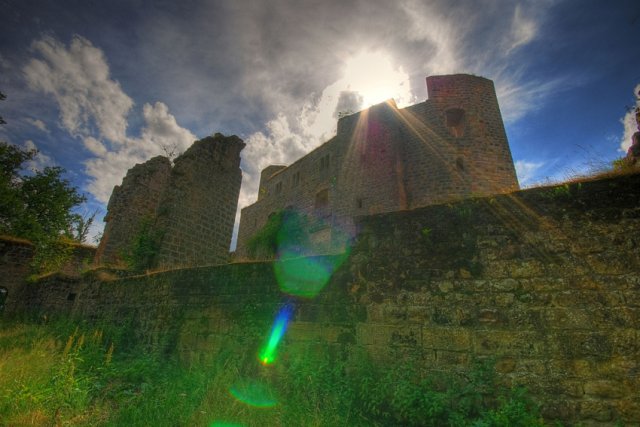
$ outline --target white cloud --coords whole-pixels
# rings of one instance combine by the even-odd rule
[[[634,108],[629,109],[629,110],[621,120],[624,127],[624,131],[620,143],[620,151],[626,153],[630,147],[632,142],[632,137],[634,133],[639,131],[635,116],[635,108],[640,108],[640,82],[634,89],[634,95],[636,95],[636,102]]]
[[[76,35],[72,38],[69,48],[54,38],[46,36],[32,44],[32,48],[42,59],[32,58],[23,70],[27,82],[31,89],[52,95],[59,104],[62,124],[73,136],[85,136],[93,134],[96,127],[100,136],[114,143],[123,143],[126,137],[127,115],[133,105],[133,100],[122,91],[119,83],[110,79],[108,65],[101,50],[93,46],[90,41]]]
[[[459,55],[464,36],[471,28],[470,16],[467,25],[460,25],[453,16],[440,13],[437,8],[430,4],[413,0],[409,0],[400,4],[410,21],[410,25],[406,30],[406,36],[411,41],[424,43],[431,48],[430,56],[423,58],[424,73],[431,74],[443,74],[461,71],[461,59]]]
[[[85,171],[89,178],[87,189],[100,202],[107,203],[114,186],[120,184],[128,169],[157,155],[178,154],[188,148],[196,138],[190,131],[179,126],[166,105],[161,102],[143,105],[144,124],[139,137],[127,136],[128,115],[134,103],[117,82],[111,79],[109,67],[102,51],[80,36],[75,36],[68,47],[51,37],[46,37],[33,43],[33,48],[43,59],[31,59],[23,69],[26,80],[32,89],[52,95],[59,105],[62,125],[71,135],[81,138],[84,146],[94,156],[84,161]]]
[[[101,156],[105,156],[107,153],[107,148],[100,141],[93,137],[89,136],[83,139],[85,148],[86,148],[95,155],[100,157]]]
[[[145,123],[139,138],[127,138],[120,144],[110,151],[106,149],[103,143],[92,137],[85,138],[84,145],[96,156],[85,161],[86,172],[90,179],[87,189],[101,202],[107,202],[115,185],[119,185],[127,171],[137,163],[142,163],[157,155],[178,155],[192,144],[197,138],[188,130],[180,127],[177,123],[174,116],[170,114],[167,105],[157,101],[153,106],[149,104],[143,105],[143,116]]]
[[[30,124],[35,127],[42,131],[42,132],[49,133],[49,131],[46,125],[42,120],[30,118],[26,118],[25,120]]]
[[[520,82],[518,77],[514,75],[507,75],[503,76],[498,73],[495,83],[498,98],[503,119],[507,123],[512,123],[523,117],[529,112],[537,110],[544,102],[546,97],[550,94],[580,83],[564,78],[553,79],[545,82],[534,81],[526,83]]]
[[[46,167],[50,167],[54,166],[54,162],[50,157],[42,153],[38,148],[35,143],[31,140],[26,140],[22,145],[24,149],[29,150],[35,150],[38,152],[33,159],[25,163],[25,169],[32,171],[42,171]]]
[[[522,6],[518,4],[515,8],[511,28],[510,37],[505,40],[507,44],[506,49],[506,54],[508,54],[512,51],[530,42],[535,36],[537,32],[537,22],[530,16],[525,16]]]
[[[170,157],[175,157],[186,150],[195,141],[196,137],[189,130],[179,126],[174,116],[170,114],[167,105],[161,102],[157,102],[153,105],[145,104],[143,108],[143,115],[146,124],[142,131],[142,135],[138,143],[147,146],[151,151],[155,151],[158,146]]]
[[[257,195],[261,170],[270,165],[278,164],[287,165],[310,151],[321,142],[310,134],[302,135],[292,131],[286,118],[281,114],[275,119],[267,123],[265,132],[257,132],[246,138],[246,147],[242,153],[243,179],[239,203],[240,209],[254,202]]]
[[[522,160],[519,160],[514,163],[520,185],[523,187],[533,184],[535,181],[539,181],[537,173],[544,164],[545,163],[539,162],[530,162]]]

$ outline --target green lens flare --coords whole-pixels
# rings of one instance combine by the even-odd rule
[[[260,352],[259,357],[260,362],[264,365],[269,365],[275,361],[277,347],[285,332],[289,321],[293,312],[293,307],[290,305],[286,305],[281,308],[277,315],[268,340],[266,344]]]
[[[308,298],[313,298],[323,289],[328,282],[335,271],[347,257],[347,253],[339,255],[315,257],[286,258],[278,260],[274,265],[275,276],[282,291],[290,295]]]
[[[251,380],[244,380],[233,386],[229,391],[232,396],[239,401],[248,405],[259,408],[269,408],[277,405],[277,400],[272,391],[265,385],[259,382]]]
[[[324,219],[301,213],[292,209],[283,211],[280,215],[275,241],[277,260],[274,264],[274,272],[279,285],[282,291],[293,296],[312,298],[316,296],[326,285],[335,271],[347,257],[353,232],[348,234],[339,223],[328,224]],[[308,231],[312,227],[326,228],[330,226],[330,232],[327,238],[323,243],[313,242]],[[344,252],[340,255],[318,256],[309,256],[310,254],[336,251]]]

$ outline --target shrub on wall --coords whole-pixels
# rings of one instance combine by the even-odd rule
[[[309,221],[306,216],[295,211],[287,209],[288,210],[279,211],[271,215],[265,225],[253,236],[249,240],[247,246],[249,255],[253,258],[263,257],[269,259],[274,258],[285,250],[289,255],[294,254],[303,255],[309,246],[309,237],[307,231],[309,227]]]
[[[140,221],[138,233],[133,238],[130,247],[125,250],[120,255],[130,269],[135,272],[142,272],[155,266],[157,256],[159,252],[161,242],[164,233],[155,227],[155,223],[152,217],[147,216]]]

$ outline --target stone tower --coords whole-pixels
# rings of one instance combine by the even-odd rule
[[[150,259],[151,267],[168,268],[222,263],[228,259],[229,251],[242,176],[240,168],[240,152],[245,146],[244,142],[236,136],[225,137],[219,133],[195,142],[187,151],[176,159],[173,168],[167,158],[158,156],[129,170],[121,185],[115,187],[109,202],[105,228],[95,259],[96,264],[124,265],[123,254],[128,252],[143,230],[151,234],[156,251]]]
[[[128,171],[121,185],[115,186],[108,203],[107,214],[104,219],[106,223],[102,237],[95,256],[95,263],[117,265],[123,263],[122,254],[132,245],[132,238],[140,233],[145,222],[150,223],[154,222],[160,199],[168,184],[171,172],[171,162],[166,157],[157,156],[142,164],[137,164]]]
[[[410,207],[418,207],[464,197],[495,194],[518,189],[518,182],[493,83],[490,79],[464,74],[427,77],[428,101],[402,110],[404,155],[404,177]]]
[[[193,266],[227,262],[229,251],[242,177],[240,166],[240,152],[245,146],[244,142],[236,136],[226,137],[218,133],[214,135],[195,142],[186,152],[176,159],[167,188],[159,204],[157,225],[163,236],[157,261],[159,267]]]

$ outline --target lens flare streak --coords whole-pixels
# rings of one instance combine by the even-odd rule
[[[281,308],[277,315],[268,340],[266,344],[260,352],[259,357],[260,362],[264,365],[269,365],[275,361],[277,347],[283,336],[286,331],[287,326],[293,312],[293,307],[288,304]]]

